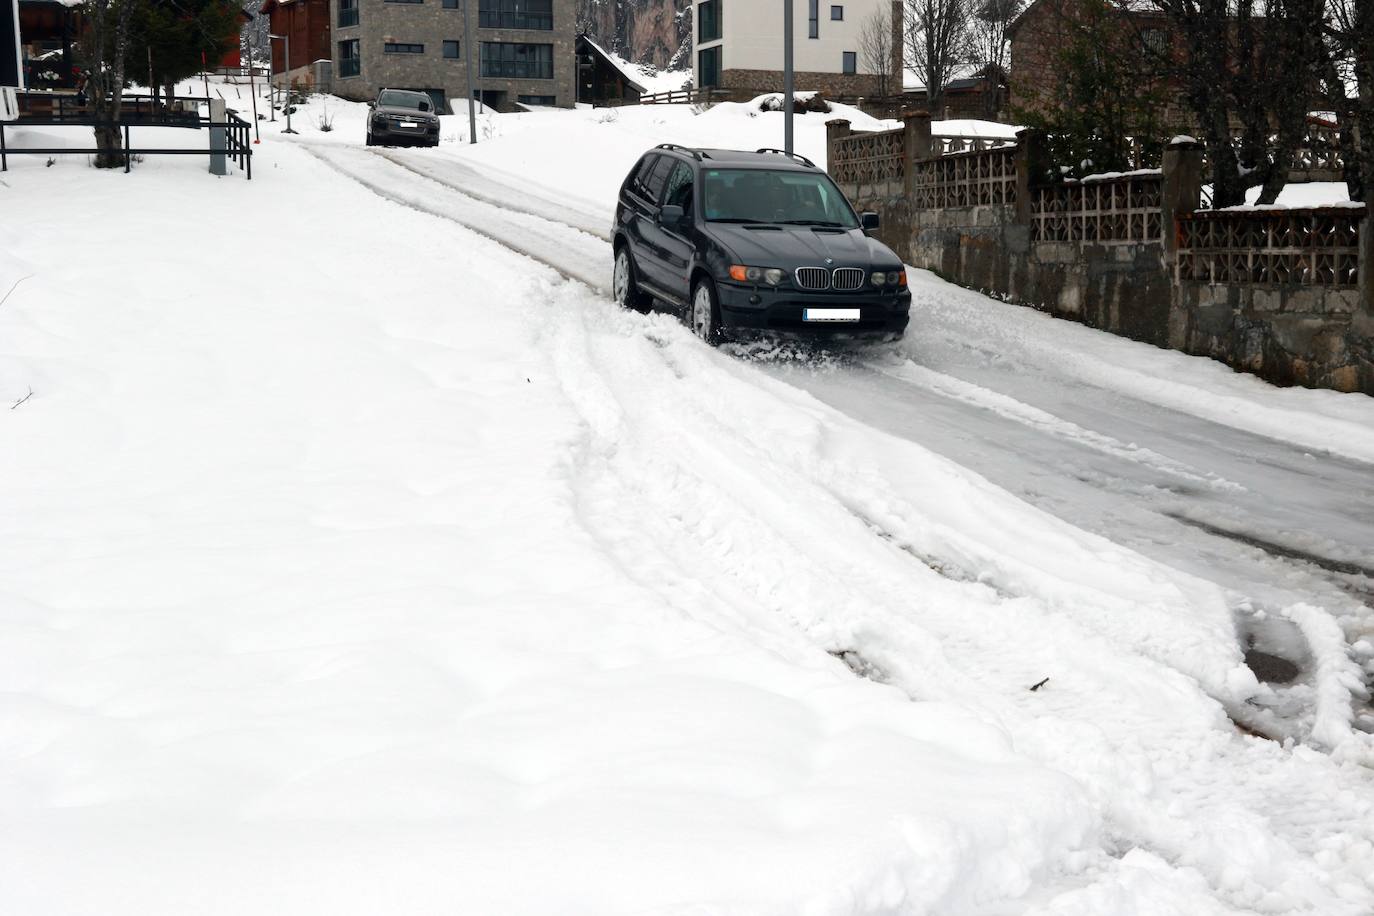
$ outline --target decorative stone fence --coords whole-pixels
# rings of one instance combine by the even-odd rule
[[[1200,210],[1204,163],[1201,147],[1191,142],[1174,143],[1164,153],[1162,168],[1043,185],[1030,178],[1052,173],[1043,136],[1024,130],[1013,144],[962,137],[973,148],[959,147],[933,135],[925,113],[907,113],[903,129],[856,135],[843,120],[829,123],[831,174],[859,209],[879,212],[884,222],[878,235],[912,265],[929,269],[961,284],[1135,339],[1217,359],[1280,384],[1298,384],[1374,394],[1374,235],[1365,205],[1299,209]]]

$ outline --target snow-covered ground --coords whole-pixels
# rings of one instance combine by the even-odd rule
[[[0,401],[0,555],[0,913],[353,913],[1264,914],[1367,914],[1374,909],[1374,793],[1368,737],[1352,729],[1351,694],[1374,647],[1348,645],[1366,624],[1374,413],[1370,398],[1273,388],[1212,363],[1132,343],[914,276],[918,319],[900,348],[836,354],[707,350],[671,316],[624,314],[595,291],[606,273],[607,188],[654,142],[777,146],[778,119],[725,106],[494,116],[482,144],[368,153],[354,106],[331,100],[335,131],[310,126],[317,100],[298,113],[294,141],[266,124],[252,182],[207,177],[199,159],[148,160],[129,175],[96,173],[78,159],[15,159],[0,187]],[[1278,652],[1308,651],[1297,687],[1262,686],[1241,660],[1247,633]],[[1332,562],[1332,570],[1167,520],[1165,510],[1196,511],[1198,522],[1268,539]],[[800,151],[821,149],[824,116],[806,117]],[[1230,720],[1293,738],[1282,744],[1241,733]],[[87,226],[117,227],[116,246]]]

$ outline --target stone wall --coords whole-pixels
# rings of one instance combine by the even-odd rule
[[[1198,210],[1203,170],[1201,148],[1189,142],[1170,146],[1161,169],[1048,186],[1032,186],[1028,176],[1047,174],[1043,138],[1024,131],[1015,147],[942,155],[926,113],[907,113],[903,130],[854,135],[845,121],[829,122],[831,174],[859,209],[878,212],[884,221],[879,236],[911,265],[929,269],[954,282],[1130,338],[1216,359],[1279,384],[1374,393],[1374,241],[1368,207],[1240,212]]]
[[[812,72],[796,72],[795,85],[798,91],[818,91],[828,96],[866,96],[879,94],[880,79],[872,74],[851,74]],[[784,91],[784,76],[782,71],[764,70],[729,69],[721,71],[720,88],[730,90],[744,97],[751,97],[766,93]]]

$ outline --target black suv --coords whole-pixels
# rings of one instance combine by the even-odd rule
[[[402,144],[438,146],[440,134],[440,121],[429,95],[422,92],[384,88],[375,101],[369,104],[369,114],[366,131],[366,146]]]
[[[770,149],[751,152],[684,148],[665,143],[644,155],[621,186],[613,231],[615,298],[624,307],[646,309],[654,296],[682,309],[684,318],[698,335],[714,346],[734,331],[854,335],[898,340],[907,326],[911,298],[902,262],[889,248],[865,234],[879,225],[876,213],[859,217],[827,174],[805,158]]]

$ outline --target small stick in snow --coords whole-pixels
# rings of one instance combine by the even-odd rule
[[[29,385],[28,393],[22,398],[18,400],[12,405],[10,409],[13,410],[32,397],[33,393],[33,389]]]
[[[21,283],[25,280],[30,279],[33,275],[27,275],[16,280],[3,297],[0,297],[0,306],[2,306],[17,287]]]
[[[1029,688],[1030,691],[1033,692],[1037,691],[1047,683],[1050,679],[1048,676],[1040,681]]]

